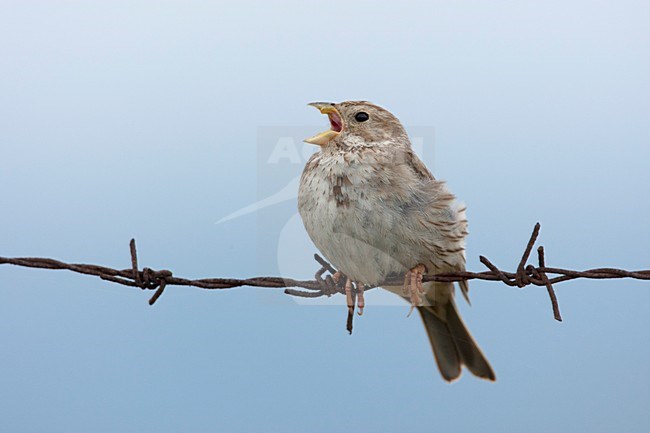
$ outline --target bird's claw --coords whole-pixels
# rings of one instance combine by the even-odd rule
[[[346,277],[345,288],[345,292],[347,305],[349,313],[350,314],[352,314],[354,310],[355,304],[355,300],[353,294],[353,283],[351,279],[347,278]]]
[[[323,278],[323,274],[327,271],[327,267],[323,267],[316,273],[315,277],[325,294],[329,296],[340,291],[341,285],[346,296],[346,302],[348,309],[348,315],[347,328],[350,333],[352,332],[352,319],[354,315],[355,306],[358,306],[357,314],[360,316],[363,315],[365,305],[364,292],[364,285],[357,281],[355,290],[355,283],[338,270],[333,275],[328,275]]]
[[[357,296],[358,314],[359,316],[363,315],[363,311],[365,306],[364,291],[364,284],[357,282],[356,286],[357,288]]]
[[[403,289],[404,296],[408,296],[410,300],[411,304],[407,317],[411,315],[415,307],[422,306],[425,293],[422,283],[424,271],[426,273],[426,268],[423,264],[419,264],[408,271],[405,275]]]

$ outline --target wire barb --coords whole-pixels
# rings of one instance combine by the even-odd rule
[[[528,283],[528,277],[525,271],[525,266],[527,262],[533,247],[538,237],[541,226],[538,221],[534,227],[534,228],[529,241],[526,247],[519,264],[517,270],[515,280],[518,287],[521,288],[525,287]]]
[[[7,264],[22,267],[69,271],[92,276],[121,285],[155,291],[149,302],[151,306],[158,300],[167,286],[187,286],[210,290],[215,289],[227,289],[245,286],[265,288],[285,288],[284,292],[292,296],[314,298],[340,293],[345,295],[345,277],[317,253],[314,257],[321,267],[313,280],[297,280],[279,277],[259,277],[244,279],[222,278],[190,279],[175,277],[170,270],[139,269],[135,240],[131,239],[130,244],[131,268],[120,270],[92,264],[71,264],[52,259],[31,257],[15,258],[0,257],[0,265]],[[469,280],[499,281],[509,286],[522,288],[531,285],[545,287],[549,295],[555,320],[562,321],[553,284],[580,278],[597,279],[614,279],[627,278],[641,280],[650,280],[650,270],[631,271],[609,268],[600,268],[580,271],[546,267],[544,247],[540,246],[537,250],[538,254],[538,266],[526,265],[541,228],[538,222],[534,228],[515,273],[501,270],[484,256],[480,256],[480,260],[489,270],[482,272],[473,272],[463,271],[423,276],[423,281],[455,282]],[[365,286],[365,291],[382,286],[400,286],[403,282],[404,275],[393,275],[377,286]],[[358,297],[358,288],[354,288],[354,295]],[[549,279],[548,274],[556,275]]]
[[[559,310],[559,306],[557,298],[554,289],[552,285],[549,281],[547,276],[545,272],[540,272],[540,276],[545,283],[551,302],[555,320],[562,322],[562,318]],[[538,260],[540,268],[545,268],[545,255],[543,246],[538,246]]]
[[[138,267],[137,252],[136,247],[135,240],[136,239],[132,238],[129,244],[130,248],[131,260],[132,265],[133,279],[135,280],[136,284],[141,284],[140,273],[139,275]]]

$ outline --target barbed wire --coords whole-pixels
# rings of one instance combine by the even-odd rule
[[[188,279],[174,276],[170,270],[155,270],[146,267],[139,269],[135,239],[130,240],[131,267],[120,270],[92,264],[72,264],[48,258],[25,257],[19,258],[0,257],[0,264],[8,264],[23,267],[57,270],[66,270],[81,274],[94,276],[117,284],[155,291],[148,303],[152,306],[163,293],[167,286],[187,286],[210,290],[217,289],[227,289],[245,286],[269,288],[285,288],[284,293],[297,297],[314,298],[346,293],[343,278],[336,281],[331,277],[337,272],[335,268],[317,254],[313,257],[322,267],[316,272],[314,280],[298,280],[280,277],[257,277],[244,279],[222,278]],[[453,282],[467,280],[499,281],[509,286],[522,288],[531,285],[545,287],[549,296],[555,320],[562,320],[553,284],[580,278],[595,279],[612,279],[629,278],[643,280],[650,280],[650,270],[629,271],[611,268],[599,268],[580,271],[549,267],[545,265],[545,254],[543,245],[537,248],[538,258],[538,266],[527,264],[541,227],[537,222],[515,272],[509,272],[501,270],[484,256],[480,256],[480,260],[489,270],[481,272],[452,272],[424,276],[423,281]],[[403,276],[393,275],[377,286],[364,286],[364,291],[383,286],[400,286],[403,282]],[[353,288],[356,293],[360,292],[360,288]],[[557,275],[549,279],[548,274]],[[347,325],[351,332],[351,322]]]

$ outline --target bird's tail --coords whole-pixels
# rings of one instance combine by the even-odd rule
[[[443,301],[434,302],[434,298],[430,300],[431,306],[417,307],[421,316],[426,330],[441,374],[445,380],[452,381],[458,378],[461,372],[461,366],[465,365],[474,375],[491,381],[495,381],[495,375],[489,363],[472,337],[459,315],[453,297],[453,283],[435,283],[435,290],[426,292],[431,294],[440,293],[450,293],[449,297]]]

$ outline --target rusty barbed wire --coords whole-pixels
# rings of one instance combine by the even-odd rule
[[[321,266],[315,275],[315,280],[300,280],[278,277],[257,277],[244,279],[224,278],[189,279],[174,276],[170,270],[155,270],[146,267],[139,269],[135,242],[133,238],[130,242],[131,268],[120,270],[92,264],[72,264],[48,258],[25,257],[19,258],[0,257],[0,263],[23,267],[57,270],[66,270],[81,274],[94,276],[121,285],[155,291],[148,303],[152,306],[168,286],[187,286],[210,290],[217,289],[227,289],[245,286],[265,288],[285,288],[284,292],[289,295],[308,298],[346,294],[342,278],[336,283],[332,277],[337,270],[316,253],[315,259]],[[482,255],[479,260],[487,267],[489,271],[477,272],[466,271],[423,276],[423,281],[451,282],[469,280],[499,281],[509,286],[522,288],[531,285],[545,287],[549,295],[555,320],[562,321],[553,284],[580,278],[595,279],[614,279],[627,278],[643,280],[650,280],[650,270],[629,271],[611,268],[599,268],[580,271],[549,267],[545,265],[545,255],[543,246],[538,247],[538,266],[526,265],[538,236],[541,226],[537,222],[515,272],[504,272]],[[378,285],[363,287],[364,291],[383,286],[402,285],[403,276],[395,275]],[[557,275],[549,279],[548,274]]]

